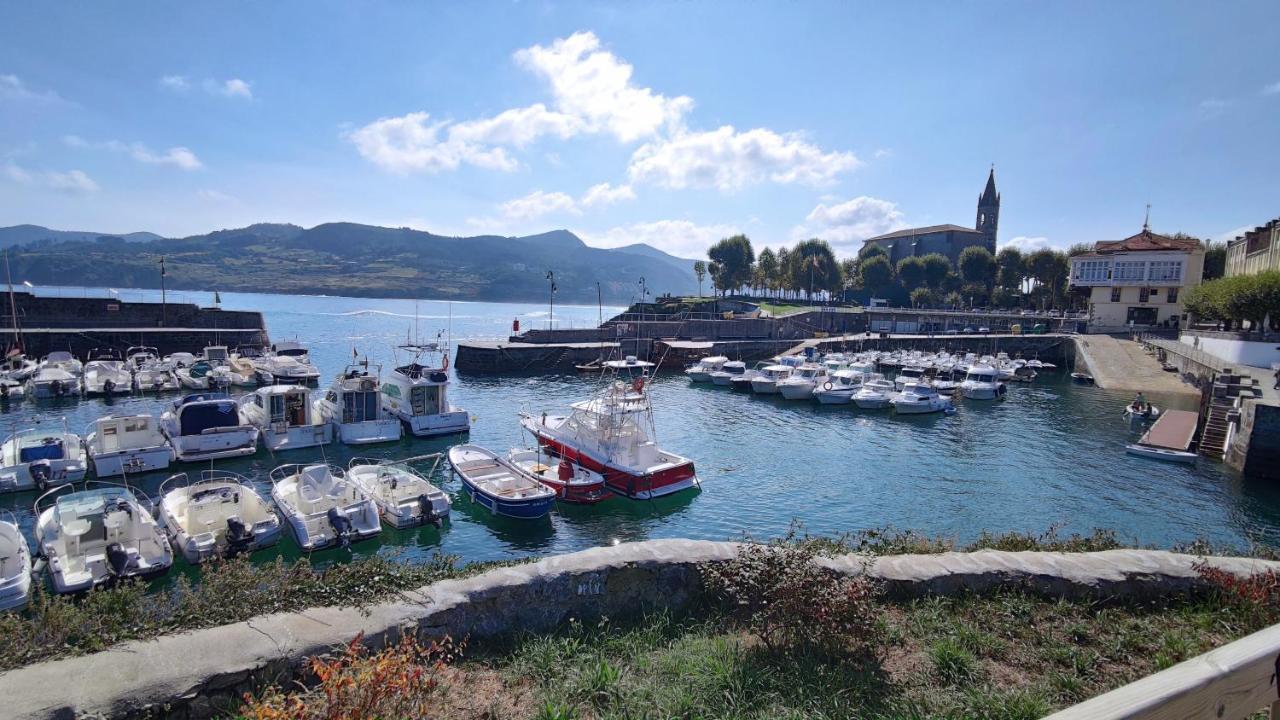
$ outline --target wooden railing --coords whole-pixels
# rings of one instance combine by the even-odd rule
[[[1280,669],[1280,625],[1276,625],[1107,693],[1048,716],[1045,720],[1239,720],[1268,709],[1273,719],[1280,720],[1280,693],[1277,688],[1277,674]]]

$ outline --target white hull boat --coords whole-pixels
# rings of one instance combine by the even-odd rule
[[[378,507],[382,520],[391,527],[400,529],[432,524],[439,526],[450,514],[451,504],[448,496],[411,467],[411,462],[433,459],[438,463],[443,456],[436,454],[396,461],[388,461],[357,458],[351,461],[347,475]]]
[[[454,472],[462,481],[465,493],[477,504],[495,514],[517,519],[534,520],[545,517],[554,505],[556,497],[555,491],[522,473],[505,459],[486,449],[475,445],[464,444],[451,447],[448,451],[448,459]]]
[[[167,538],[156,523],[150,510],[142,505],[130,491],[121,487],[102,487],[64,495],[42,511],[41,503],[62,489],[53,489],[36,501],[37,522],[35,533],[42,554],[48,561],[47,569],[55,592],[62,594],[79,592],[123,579],[155,577],[168,571],[173,561],[173,551]]]
[[[1196,462],[1197,454],[1193,452],[1176,450],[1137,443],[1126,445],[1126,453],[1150,459],[1185,464],[1192,464]]]
[[[352,365],[339,375],[323,397],[315,401],[315,410],[321,420],[334,426],[341,442],[348,445],[363,445],[398,441],[402,435],[402,422],[383,408],[380,390],[380,368],[375,368],[371,374],[367,362],[362,365]]]
[[[26,539],[12,514],[6,512],[7,519],[0,516],[0,611],[20,609],[26,605],[30,598],[32,579],[32,558]]]
[[[81,393],[82,388],[80,379],[64,369],[57,367],[42,367],[27,380],[27,394],[37,399],[50,399],[66,397],[78,397]]]
[[[0,445],[0,491],[5,492],[29,491],[78,482],[84,478],[86,470],[84,450],[79,436],[64,430],[51,432],[33,428],[14,433]]]
[[[862,409],[884,409],[890,407],[893,399],[898,395],[894,389],[894,382],[881,378],[864,382],[863,387],[853,395],[852,400],[855,405]]]
[[[413,357],[411,362],[397,367],[381,382],[382,402],[384,410],[400,420],[411,434],[417,437],[426,437],[469,432],[471,419],[466,410],[451,405],[449,401],[448,348],[437,343],[400,345],[399,349],[408,351]],[[424,364],[425,360],[438,353],[443,359],[439,366]]]
[[[160,525],[172,546],[188,563],[197,564],[213,557],[224,557],[250,553],[277,544],[281,534],[281,521],[268,501],[259,494],[248,479],[238,474],[216,470],[204,470],[197,481],[191,482],[185,473],[170,477],[158,488],[161,499],[158,513]]]
[[[193,462],[251,455],[256,451],[259,433],[258,427],[241,423],[238,407],[235,401],[221,393],[203,393],[186,396],[174,402],[173,408],[163,414],[160,423],[161,430],[171,443],[178,461]]]
[[[260,388],[241,397],[239,403],[241,423],[258,428],[262,444],[271,451],[281,451],[316,447],[330,444],[333,439],[333,425],[321,420],[310,400],[309,391],[302,385],[275,385]]]
[[[376,537],[381,530],[378,508],[374,502],[336,466],[322,464],[302,465],[292,464],[276,468],[270,475],[273,484],[272,497],[300,547],[308,552],[336,546],[348,546],[353,542]]]
[[[710,374],[710,379],[713,384],[720,386],[731,386],[735,377],[741,377],[746,371],[746,363],[739,361],[728,361],[718,370]]]
[[[97,477],[107,477],[166,469],[175,457],[172,446],[159,429],[156,419],[149,415],[130,416],[106,416],[94,422],[85,437],[85,447]]]
[[[711,356],[702,358],[692,365],[685,369],[686,376],[693,382],[710,382],[712,378],[712,374],[720,370],[723,365],[728,362],[728,358],[723,356]]]
[[[101,358],[91,360],[84,365],[83,378],[83,386],[85,395],[102,395],[131,394],[133,387],[133,376],[122,360],[115,358]]]
[[[1006,385],[1000,381],[998,371],[989,365],[972,365],[968,371],[964,380],[959,384],[959,393],[967,400],[992,400],[1004,397],[1006,392]]]
[[[25,386],[23,383],[8,377],[0,376],[0,401],[17,401],[22,399],[26,395]]]
[[[776,394],[778,383],[791,376],[794,367],[785,365],[772,365],[764,368],[751,382],[751,388],[754,393],[761,394]]]
[[[310,362],[308,348],[296,342],[279,342],[274,345],[263,355],[254,361],[253,365],[261,381],[269,383],[311,385],[319,381],[320,371]]]
[[[937,412],[951,412],[953,407],[950,399],[941,396],[930,386],[923,382],[909,381],[904,386],[900,394],[891,400],[894,411],[899,414],[925,414]]]

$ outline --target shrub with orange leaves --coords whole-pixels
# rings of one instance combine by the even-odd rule
[[[1225,604],[1244,614],[1250,623],[1259,627],[1270,625],[1280,621],[1280,575],[1273,571],[1242,576],[1210,566],[1206,561],[1199,561],[1194,567],[1201,578],[1219,594]]]
[[[423,643],[411,634],[405,634],[400,641],[373,653],[363,644],[363,636],[358,636],[340,653],[310,658],[308,664],[310,682],[295,692],[286,692],[276,685],[257,696],[246,694],[239,716],[247,720],[381,720],[389,718],[426,718],[433,715],[432,706],[438,701],[439,671],[461,654],[463,644],[447,639]]]

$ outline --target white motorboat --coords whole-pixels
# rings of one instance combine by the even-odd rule
[[[48,399],[80,396],[82,388],[81,378],[58,366],[52,365],[41,367],[27,379],[26,393],[36,399]]]
[[[24,383],[15,380],[8,377],[0,376],[0,401],[20,400],[26,395],[26,387]]]
[[[897,414],[921,414],[937,412],[951,412],[953,408],[951,400],[938,394],[930,385],[925,382],[910,381],[906,383],[901,392],[889,402]]]
[[[42,504],[62,488],[51,490],[36,501],[35,511],[38,518],[35,533],[41,553],[48,561],[47,569],[55,592],[62,594],[79,592],[123,579],[155,577],[168,571],[173,562],[173,551],[167,538],[154,519],[149,508],[144,507],[127,488],[115,486],[103,486],[63,495],[42,510]]]
[[[371,498],[367,495],[336,466],[323,464],[291,464],[278,467],[269,474],[273,484],[272,497],[299,545],[306,552],[340,545],[345,547],[354,542],[377,536],[381,530],[378,507]]]
[[[1137,456],[1161,461],[1187,464],[1196,463],[1197,453],[1166,448],[1140,443],[1126,445],[1126,453]]]
[[[68,351],[54,351],[47,354],[37,368],[50,367],[56,367],[66,371],[72,375],[78,377],[82,375],[84,368],[83,363]]]
[[[416,343],[398,345],[399,350],[407,351],[412,359],[406,364],[398,366],[381,382],[382,402],[384,409],[400,420],[412,435],[422,437],[468,432],[470,428],[470,417],[465,410],[451,405],[449,401],[448,346],[438,342]],[[439,365],[432,359],[436,357],[440,358]]]
[[[224,389],[230,385],[230,378],[217,372],[217,367],[207,359],[197,359],[189,365],[179,367],[174,370],[174,374],[182,388],[192,390]]]
[[[134,346],[127,349],[125,353],[125,364],[128,369],[136,374],[145,367],[159,363],[161,359],[157,349],[153,347],[143,346]]]
[[[751,381],[751,388],[754,393],[761,394],[777,394],[777,383],[791,376],[795,368],[790,365],[777,364],[766,366]]]
[[[309,390],[303,385],[288,384],[264,386],[242,396],[238,400],[241,423],[257,427],[264,447],[272,451],[280,451],[314,447],[331,444],[333,437],[333,426],[320,417],[310,399]]]
[[[731,386],[735,378],[743,375],[747,370],[745,362],[739,361],[727,361],[718,370],[711,373],[710,378],[713,384],[721,386]]]
[[[0,447],[0,492],[13,492],[35,490],[44,490],[49,487],[78,482],[84,478],[86,470],[85,458],[80,436],[67,431],[65,427],[58,430],[32,428],[19,431],[9,436]]]
[[[383,407],[380,389],[381,367],[375,365],[371,373],[367,359],[364,363],[349,365],[334,381],[323,397],[315,401],[315,409],[322,421],[330,423],[336,427],[339,440],[349,446],[398,441],[402,434],[402,425],[400,420]]]
[[[272,383],[310,385],[318,382],[320,375],[319,371],[310,361],[308,348],[297,342],[278,342],[270,347],[257,361],[253,363],[262,381]]]
[[[741,392],[748,392],[753,391],[753,381],[760,376],[765,369],[775,364],[772,360],[763,360],[757,362],[752,368],[744,370],[741,374],[733,376],[729,378],[729,383],[733,390]]]
[[[5,511],[0,518],[0,611],[20,609],[26,605],[30,598],[32,579],[32,558],[27,541],[18,524],[15,516],[11,512]]]
[[[134,415],[130,416],[108,416],[97,419],[87,430],[85,438],[85,447],[96,476],[105,477],[166,469],[175,457],[172,445],[159,429],[159,424],[152,415]]]
[[[983,364],[971,365],[964,379],[959,386],[959,392],[965,399],[974,400],[992,400],[1004,397],[1007,389],[1005,384],[999,380],[998,373],[992,366]]]
[[[828,372],[825,366],[809,363],[798,367],[789,377],[776,381],[776,390],[785,400],[812,400],[815,390],[825,383],[828,377]]]
[[[894,382],[886,379],[881,376],[870,379],[864,381],[862,386],[852,397],[853,403],[862,409],[884,409],[890,407],[892,401],[897,395]]]
[[[224,557],[249,553],[274,545],[281,536],[281,522],[271,505],[243,475],[219,470],[203,470],[198,480],[191,481],[186,473],[171,476],[160,485],[158,493],[161,498],[158,510],[159,522],[173,548],[190,563],[196,564],[213,557]]]
[[[685,369],[686,376],[693,382],[710,382],[712,374],[720,369],[730,360],[724,356],[711,356],[702,358]]]
[[[133,388],[133,377],[117,350],[106,349],[96,349],[91,352],[89,361],[84,364],[83,377],[84,394],[89,395],[101,395],[130,394]]]
[[[393,528],[406,528],[429,524],[439,525],[450,514],[451,502],[447,495],[411,466],[412,462],[432,460],[438,465],[443,456],[438,453],[401,460],[381,460],[355,457],[350,463],[346,476],[377,504],[382,520]]]
[[[156,348],[142,346],[129,348],[126,354],[126,366],[133,373],[135,390],[139,392],[161,392],[180,389],[180,384],[174,373],[174,365],[161,359]]]
[[[907,365],[902,367],[899,374],[895,377],[894,381],[895,389],[899,391],[903,390],[906,384],[924,380],[925,368],[918,366]]]
[[[223,393],[199,393],[185,396],[175,401],[171,409],[162,414],[160,425],[162,433],[169,439],[178,460],[191,462],[251,455],[256,451],[259,432],[257,427],[241,422],[237,403]]]
[[[820,403],[829,405],[848,404],[852,401],[853,397],[861,388],[865,375],[847,368],[835,372],[819,387],[813,391],[813,395]]]
[[[649,499],[697,487],[699,483],[692,460],[660,448],[657,443],[650,394],[644,377],[626,382],[614,379],[592,398],[573,404],[568,415],[521,415],[521,426],[537,438],[539,444],[563,458],[604,476],[608,489],[632,499]]]
[[[178,368],[187,367],[194,363],[197,359],[192,353],[186,352],[176,352],[165,356],[161,362],[170,369],[176,371]]]
[[[640,360],[634,355],[627,355],[623,359],[605,361],[602,365],[604,371],[613,373],[614,377],[630,378],[648,376],[655,366],[652,362]]]
[[[12,347],[7,356],[0,360],[0,376],[5,377],[20,383],[24,383],[39,369],[39,364],[33,360],[25,356],[18,347]]]

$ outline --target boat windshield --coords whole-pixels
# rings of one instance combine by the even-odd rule
[[[132,504],[134,499],[130,492],[122,488],[102,488],[69,494],[58,499],[56,503],[56,513],[61,524],[80,518],[89,519],[103,514],[108,505],[114,505],[122,501]]]
[[[375,391],[348,391],[343,394],[343,423],[352,423],[369,421],[378,419],[379,405],[379,393]]]
[[[444,397],[443,386],[422,386],[412,388],[410,392],[410,404],[413,416],[433,415],[440,414],[442,410]]]

